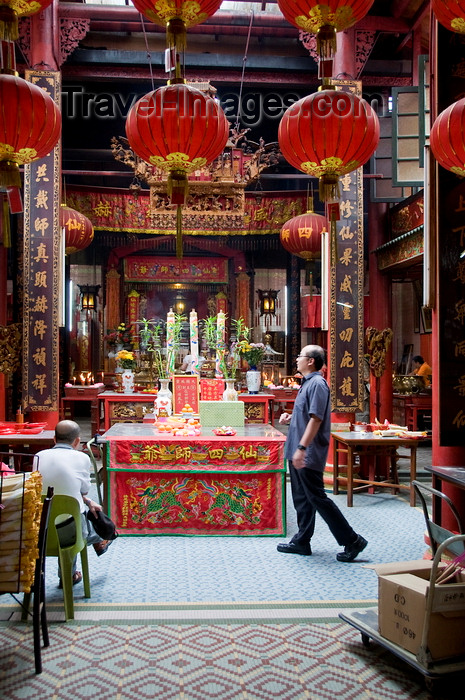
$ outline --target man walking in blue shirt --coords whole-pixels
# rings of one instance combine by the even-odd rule
[[[324,488],[323,475],[330,443],[330,417],[331,411],[329,386],[320,372],[325,363],[325,350],[318,345],[306,345],[301,351],[297,359],[297,368],[303,377],[301,387],[297,395],[292,414],[284,413],[279,418],[281,424],[290,424],[286,443],[285,456],[288,460],[293,501],[297,514],[298,533],[287,543],[278,544],[277,548],[279,552],[312,555],[310,542],[314,532],[316,512],[324,519],[339,545],[343,546],[345,550],[335,555],[339,562],[351,562],[367,547],[367,540],[355,532],[334,502],[328,497]]]

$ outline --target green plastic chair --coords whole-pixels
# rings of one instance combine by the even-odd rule
[[[60,563],[62,579],[64,602],[65,620],[74,619],[74,606],[72,572],[72,563],[75,556],[80,553],[84,587],[84,594],[86,598],[91,598],[88,564],[87,544],[82,535],[81,515],[79,502],[74,497],[63,495],[54,495],[51,506],[46,551],[46,556],[58,557]],[[56,525],[70,518],[74,519],[76,534],[75,543],[69,546],[61,546]]]

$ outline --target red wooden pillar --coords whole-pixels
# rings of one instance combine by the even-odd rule
[[[25,232],[23,255],[28,264],[25,268],[25,280],[24,323],[27,330],[27,346],[23,347],[24,366],[23,375],[23,407],[26,412],[32,412],[34,421],[46,421],[49,429],[53,429],[59,419],[58,325],[58,295],[53,290],[58,288],[59,212],[60,188],[60,142],[47,157],[25,167],[24,199],[25,203]],[[30,64],[36,68],[27,71],[26,78],[43,88],[47,82],[48,93],[57,101],[60,92],[61,78],[56,58],[60,53],[58,10],[58,2],[54,1],[50,7],[31,17],[31,55]],[[34,272],[39,263],[35,263],[34,252],[38,235],[37,220],[42,222],[43,243],[47,251],[46,288],[41,290],[46,301],[46,308],[41,318],[41,312],[34,306],[31,291],[35,291]],[[48,200],[47,208],[43,207],[38,196],[39,188],[45,188]],[[42,362],[37,352],[38,336],[41,342],[40,351],[47,360]],[[43,170],[39,171],[39,163]]]
[[[381,331],[387,328],[392,328],[392,315],[391,282],[389,276],[381,274],[378,268],[377,254],[372,251],[386,242],[384,223],[387,213],[388,205],[384,203],[370,203],[368,207],[369,221],[368,229],[369,233],[369,286],[370,290],[369,325]],[[378,394],[379,406],[375,406],[377,393],[376,378],[370,374],[370,419],[378,418],[382,422],[386,419],[392,421],[392,343],[386,355],[386,369],[379,381]]]

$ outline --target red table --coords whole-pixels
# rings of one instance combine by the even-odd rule
[[[272,415],[272,408],[274,398],[272,394],[247,394],[238,394],[238,399],[244,402],[245,420],[247,424],[258,424],[271,422],[270,419]],[[271,411],[269,407],[271,403]]]
[[[339,481],[345,481],[347,485],[347,506],[353,507],[353,493],[373,487],[389,488],[396,492],[400,489],[407,489],[410,493],[410,505],[415,507],[415,493],[411,485],[399,484],[397,468],[397,451],[399,447],[410,448],[410,482],[416,478],[416,455],[418,440],[410,438],[390,437],[382,437],[369,432],[364,433],[358,432],[331,432],[334,443],[333,494],[339,494]],[[368,458],[370,471],[368,479],[362,479],[354,476],[354,459],[356,455]],[[389,459],[390,463],[390,474],[388,478],[380,481],[376,480],[375,476],[376,462],[378,458]],[[339,472],[339,452],[347,453],[347,476],[341,476]],[[354,487],[354,483],[360,485]]]
[[[133,423],[142,422],[145,414],[152,411],[156,394],[144,393],[127,394],[116,392],[105,392],[98,397],[104,404],[104,427],[106,431],[113,425],[117,423]]]
[[[102,436],[107,442],[105,465],[108,478],[108,499],[111,518],[115,521],[120,534],[129,535],[285,535],[285,494],[284,435],[268,424],[239,427],[235,436],[216,436],[211,428],[205,428],[200,436],[175,436],[158,432],[153,425],[145,424],[115,424]]]

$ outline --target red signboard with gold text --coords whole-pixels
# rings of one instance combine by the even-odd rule
[[[187,404],[193,409],[193,413],[199,413],[199,379],[197,375],[184,375],[176,376],[173,376],[173,403],[174,413],[181,413],[184,406]]]
[[[187,283],[213,283],[226,284],[228,280],[228,258],[190,258],[180,259],[173,257],[149,256],[132,256],[124,259],[126,281],[137,282],[143,282],[174,283],[178,282]]]

